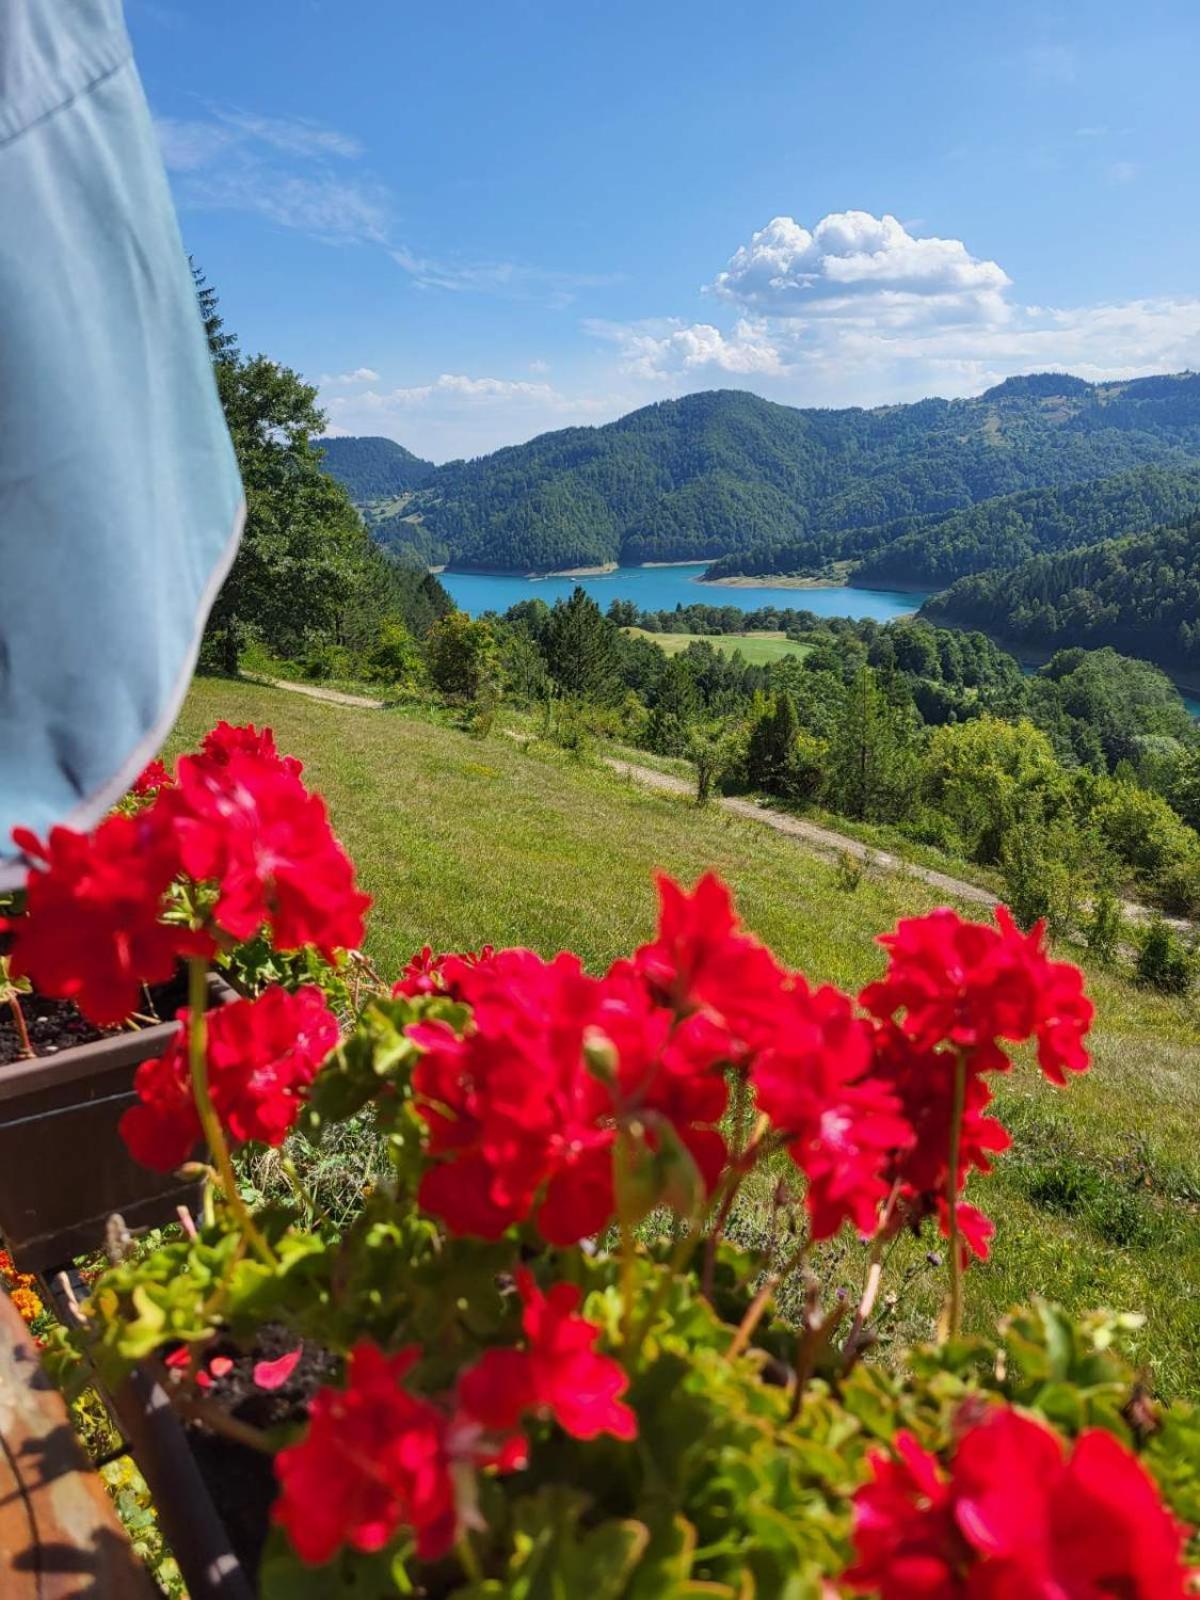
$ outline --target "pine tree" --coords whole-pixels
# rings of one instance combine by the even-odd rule
[[[236,336],[224,330],[224,320],[219,311],[219,300],[215,288],[207,282],[205,274],[189,254],[189,261],[210,354],[215,364],[228,362],[233,363],[240,359]]]
[[[795,764],[799,724],[794,702],[789,694],[781,692],[761,710],[750,730],[747,753],[747,775],[752,786],[774,793],[785,794],[789,792]]]
[[[617,628],[603,616],[598,606],[581,587],[576,587],[569,600],[555,604],[546,623],[544,644],[549,671],[565,695],[600,702],[612,702],[617,696],[620,686]]]
[[[881,685],[878,673],[864,665],[855,676],[830,744],[832,753],[830,788],[837,809],[858,820],[891,821],[902,816],[910,803],[915,779],[910,710],[891,701]]]

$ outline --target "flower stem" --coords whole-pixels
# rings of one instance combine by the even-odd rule
[[[728,1355],[730,1359],[737,1357],[746,1349],[754,1332],[766,1311],[777,1289],[804,1262],[809,1246],[807,1235],[798,1248],[779,1269],[767,1277],[752,1300],[729,1346]]]
[[[469,1531],[464,1528],[457,1541],[456,1548],[464,1573],[474,1586],[483,1582],[483,1572],[471,1541]]]
[[[649,1306],[633,1333],[627,1349],[627,1362],[631,1363],[636,1357],[668,1297],[673,1282],[686,1268],[699,1242],[700,1235],[691,1231],[678,1240],[670,1257],[663,1267]]]
[[[635,1285],[635,1258],[636,1242],[628,1199],[632,1161],[627,1133],[623,1129],[618,1134],[614,1150],[615,1184],[620,1240],[621,1336],[622,1347],[629,1347],[632,1338]]]
[[[20,1002],[19,996],[14,994],[10,999],[9,1004],[20,1043],[22,1057],[32,1059],[35,1054],[30,1038]]]
[[[254,1222],[238,1188],[227,1142],[212,1101],[208,1081],[206,1008],[207,992],[207,964],[202,958],[192,957],[188,963],[189,985],[189,1061],[193,1096],[202,1130],[220,1177],[222,1190],[246,1239],[262,1261],[273,1269],[279,1265],[269,1244]]]
[[[961,1048],[956,1050],[955,1061],[947,1187],[950,1281],[949,1296],[942,1343],[957,1336],[961,1330],[962,1312],[962,1279],[963,1273],[957,1212],[958,1202],[960,1151],[964,1111],[967,1066],[965,1055]]]

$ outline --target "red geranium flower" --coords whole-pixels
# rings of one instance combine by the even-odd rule
[[[155,758],[147,764],[132,784],[130,792],[137,797],[149,797],[170,785],[172,781],[170,773],[161,760]]]
[[[218,745],[220,759],[209,754],[179,760],[175,786],[158,799],[174,827],[184,869],[196,880],[217,882],[220,892],[212,917],[234,939],[248,939],[269,923],[276,946],[287,950],[311,944],[331,959],[338,948],[356,948],[363,942],[363,915],[371,899],[355,889],[353,867],[332,832],[322,799],[307,792],[294,769],[274,756],[252,753],[227,742]]]
[[[159,922],[164,894],[179,866],[171,832],[164,827],[156,806],[136,816],[111,815],[89,835],[54,827],[45,846],[26,830],[15,830],[14,842],[35,864],[28,876],[26,913],[5,923],[13,938],[11,969],[15,976],[28,977],[43,995],[70,1000],[97,1026],[115,1026],[143,1005],[141,985],[163,983],[174,975],[178,950],[187,940],[183,930]]]
[[[867,1027],[854,1016],[850,998],[828,986],[813,991],[797,977],[775,1043],[761,1052],[750,1069],[759,1107],[768,1115],[775,1130],[785,1135],[789,1154],[808,1179],[806,1201],[814,1240],[830,1237],[849,1219],[864,1236],[876,1230],[880,1203],[890,1192],[884,1173],[895,1153],[912,1143],[912,1130],[900,1114],[899,1102],[887,1085],[867,1075],[872,1059]]]
[[[973,1070],[1007,1070],[1012,1063],[997,1041],[1036,1039],[1040,1067],[1050,1080],[1062,1086],[1066,1071],[1086,1071],[1090,1061],[1083,1043],[1095,1010],[1084,994],[1082,976],[1076,966],[1050,960],[1044,952],[1042,924],[1022,935],[1005,908],[999,907],[996,927],[967,921],[945,907],[920,918],[901,920],[894,932],[879,939],[890,953],[886,977],[862,990],[861,1004],[878,1019],[897,1018],[903,1031],[920,1048],[930,1050],[945,1042],[966,1053]]]
[[[235,753],[252,755],[278,762],[298,778],[303,770],[303,763],[294,756],[280,756],[275,743],[273,732],[270,728],[256,729],[254,725],[234,726],[222,720],[203,738],[201,750],[203,757],[218,765],[225,765]]]
[[[339,1038],[338,1024],[319,988],[307,984],[291,994],[276,985],[254,1000],[239,1000],[206,1014],[208,1085],[215,1110],[234,1142],[256,1140],[277,1147],[294,1124],[311,1081]],[[123,1114],[119,1130],[135,1160],[154,1170],[168,1172],[185,1162],[202,1134],[192,1094],[188,1059],[187,1012],[180,1012],[181,1027],[164,1056],[141,1064],[134,1079],[139,1102]]]
[[[656,940],[639,948],[632,959],[634,967],[658,1002],[684,1014],[704,1008],[719,1018],[729,1035],[728,1055],[738,1060],[775,1030],[786,975],[765,946],[741,930],[727,886],[712,872],[700,877],[691,895],[665,874],[656,878],[661,906]]]
[[[577,1313],[582,1297],[578,1287],[560,1282],[543,1295],[527,1269],[519,1270],[515,1280],[525,1308],[521,1322],[527,1339],[527,1349],[490,1349],[460,1381],[458,1394],[463,1410],[491,1432],[503,1435],[514,1430],[530,1410],[552,1416],[567,1433],[579,1439],[592,1439],[605,1432],[627,1441],[637,1436],[636,1416],[620,1397],[628,1388],[628,1378],[620,1363],[595,1351],[601,1329]]]
[[[414,1347],[388,1358],[368,1341],[361,1341],[351,1353],[345,1389],[321,1389],[311,1403],[308,1431],[301,1441],[276,1455],[275,1470],[281,1491],[272,1511],[272,1520],[284,1528],[300,1559],[315,1565],[329,1562],[344,1544],[366,1553],[382,1549],[402,1525],[414,1529],[418,1556],[434,1561],[450,1549],[456,1536],[457,1512],[446,1416],[429,1401],[413,1397],[402,1383],[420,1355]]]
[[[1164,1508],[1155,1485],[1137,1459],[1111,1435],[1099,1430],[1085,1430],[1067,1455],[1061,1440],[1040,1422],[999,1405],[961,1437],[948,1472],[906,1433],[896,1437],[898,1461],[880,1454],[871,1459],[873,1478],[855,1494],[855,1563],[842,1580],[852,1588],[890,1600],[1124,1600],[1185,1600],[1190,1577],[1183,1558],[1183,1531]]]
[[[495,952],[493,946],[486,946],[477,952],[435,954],[433,948],[427,944],[408,961],[399,980],[392,987],[391,994],[393,998],[438,994],[447,994],[457,999],[456,971],[460,962],[469,967],[491,959]]]
[[[599,986],[583,974],[578,958],[563,953],[549,963],[527,950],[507,950],[474,965],[460,961],[447,970],[457,996],[473,1006],[473,1021],[464,1038],[440,1021],[417,1024],[408,1031],[424,1052],[412,1075],[417,1107],[429,1130],[429,1150],[438,1162],[427,1171],[420,1187],[420,1203],[457,1232],[493,1239],[537,1209],[537,1224],[549,1242],[567,1245],[602,1229],[612,1215],[612,1206],[610,1093],[586,1068],[583,1049],[585,1032]]]
[[[894,1221],[918,1226],[928,1215],[937,1215],[943,1233],[949,1234],[947,1196],[955,1066],[951,1051],[918,1049],[893,1022],[878,1025],[873,1034],[874,1059],[870,1076],[891,1090],[912,1133],[911,1144],[896,1153],[885,1174],[887,1182],[901,1184]],[[1009,1148],[1012,1139],[1002,1124],[984,1114],[993,1097],[984,1077],[973,1073],[967,1075],[958,1157],[958,1190],[960,1195],[972,1169],[986,1175],[992,1170],[991,1156]],[[960,1202],[957,1208],[962,1239],[982,1258],[986,1258],[993,1225],[974,1208]]]

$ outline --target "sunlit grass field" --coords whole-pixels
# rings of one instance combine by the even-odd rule
[[[840,887],[836,865],[748,820],[638,789],[605,769],[499,735],[483,741],[416,717],[324,704],[257,685],[203,678],[194,685],[171,743],[172,753],[192,742],[219,717],[272,725],[282,748],[302,757],[375,902],[368,948],[388,976],[425,942],[444,949],[522,943],[547,953],[569,946],[595,971],[649,935],[654,919],[653,870],[661,867],[689,882],[711,865],[730,881],[746,924],[812,979],[855,989],[882,969],[874,934],[937,903],[934,891],[904,875],[869,874],[855,891]],[[1150,995],[1097,967],[1088,980],[1099,1009],[1094,1070],[1066,1091],[1055,1091],[1025,1062],[1005,1084],[998,1109],[1017,1139],[992,1178],[973,1184],[970,1197],[998,1223],[992,1260],[968,1274],[968,1322],[981,1326],[1016,1301],[1043,1292],[1078,1310],[1101,1305],[1148,1314],[1137,1352],[1165,1393],[1200,1392],[1200,1023],[1194,1003]],[[899,1245],[895,1265],[914,1274],[894,1317],[896,1336],[922,1335],[931,1328],[940,1290],[933,1270],[919,1271],[928,1242]],[[854,1249],[838,1269],[856,1293],[862,1266]]]
[[[686,633],[652,632],[636,628],[627,628],[626,633],[651,641],[670,655],[681,653],[692,642],[706,642],[728,655],[738,651],[749,665],[766,665],[789,655],[803,657],[811,650],[812,645],[790,640],[781,632],[757,632],[705,635]]]

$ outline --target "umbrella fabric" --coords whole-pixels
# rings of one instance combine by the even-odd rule
[[[203,327],[161,160],[117,0],[0,0],[0,888],[24,879],[10,835],[18,824],[43,835],[55,823],[87,828],[121,794],[168,733],[192,673],[205,618],[236,552],[245,509],[234,453],[221,413]]]

